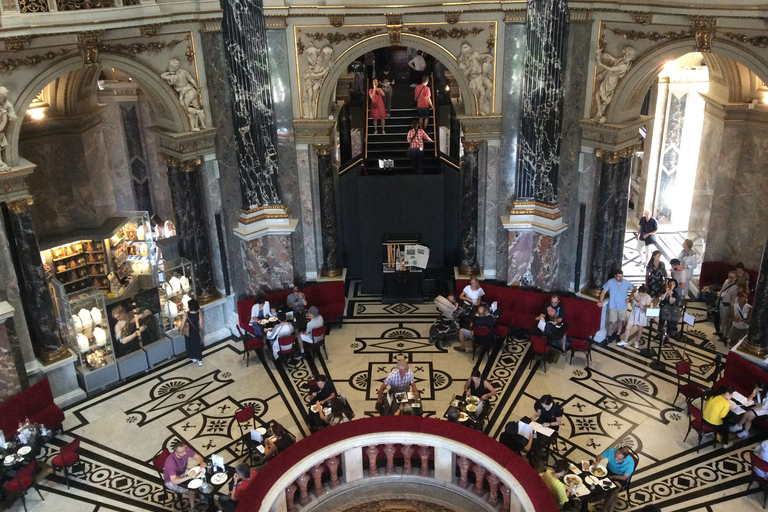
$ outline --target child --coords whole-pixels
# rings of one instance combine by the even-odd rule
[[[648,322],[645,311],[652,301],[652,299],[648,293],[644,284],[638,288],[634,288],[630,295],[630,300],[633,307],[629,318],[627,327],[624,332],[622,341],[617,345],[621,347],[626,346],[633,326],[638,326],[634,343],[634,348],[639,348],[639,340],[642,336],[643,328],[647,326]]]

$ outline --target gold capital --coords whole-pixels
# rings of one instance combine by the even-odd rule
[[[470,141],[465,139],[462,142],[465,152],[477,152],[481,149],[483,142],[481,141]]]
[[[199,157],[195,158],[181,162],[181,168],[183,172],[192,172],[196,171],[201,164],[201,160]]]
[[[597,149],[595,153],[597,158],[601,159],[605,163],[614,164],[619,162],[619,152],[614,151],[610,151],[602,149]]]
[[[162,153],[161,154],[161,155],[164,159],[167,166],[170,167],[177,167],[181,165],[181,163],[179,159],[173,156]]]
[[[328,155],[331,153],[332,147],[330,144],[313,144],[313,148],[319,156],[320,155]]]
[[[10,201],[7,203],[9,211],[14,214],[19,214],[28,210],[30,205],[34,203],[32,196],[16,200]]]

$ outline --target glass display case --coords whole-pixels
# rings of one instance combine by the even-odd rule
[[[60,319],[59,323],[62,336],[68,343],[70,348],[78,357],[76,367],[81,385],[87,392],[91,393],[119,380],[112,335],[110,330],[104,292],[92,286],[73,293],[67,293],[67,285],[53,278],[52,282]]]
[[[152,277],[152,285],[156,284],[155,269],[157,250],[148,212],[125,212],[120,214],[121,221],[118,227],[111,232],[105,242],[111,271],[108,277],[110,284],[109,297],[117,297],[125,293],[137,277],[143,275]]]
[[[161,269],[158,269],[160,304],[163,314],[165,331],[178,331],[184,314],[188,309],[187,305],[190,299],[196,299],[196,288],[192,262],[184,258],[179,258],[172,260],[166,261]]]

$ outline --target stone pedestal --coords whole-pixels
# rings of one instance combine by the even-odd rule
[[[341,275],[342,269],[340,258],[338,224],[336,210],[336,194],[333,171],[331,163],[331,144],[316,144],[312,146],[317,153],[318,167],[321,216],[323,259],[321,273],[322,277],[336,277]]]
[[[240,242],[240,248],[247,280],[244,289],[247,296],[256,296],[276,290],[290,289],[294,283],[294,271],[292,259],[292,244],[290,235],[268,235]]]
[[[460,263],[459,270],[461,274],[474,275],[479,273],[477,254],[478,204],[478,153],[482,145],[482,141],[468,141],[463,141],[464,149],[464,155],[462,165],[461,219],[460,220]]]

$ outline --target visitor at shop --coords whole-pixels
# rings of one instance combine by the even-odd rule
[[[684,296],[688,296],[693,299],[696,298],[691,295],[690,288],[690,281],[693,276],[693,273],[698,263],[696,254],[693,250],[693,241],[687,238],[683,243],[683,248],[678,257],[680,270],[684,271],[684,286],[681,286],[684,292]]]
[[[651,296],[648,294],[645,286],[641,285],[638,289],[633,289],[630,295],[630,302],[632,309],[628,320],[628,324],[622,336],[622,341],[617,345],[621,347],[626,346],[631,335],[634,337],[634,347],[639,349],[639,341],[642,335],[644,329],[648,324],[648,320],[646,316],[646,309],[651,305],[652,301]],[[630,333],[635,326],[637,329],[635,333]]]
[[[411,122],[411,129],[407,135],[407,140],[409,144],[409,154],[411,158],[414,171],[415,174],[423,174],[424,148],[424,141],[425,139],[430,142],[434,142],[420,126],[418,119]]]
[[[267,459],[271,459],[279,453],[283,451],[295,443],[295,439],[293,437],[286,429],[276,422],[274,422],[272,428],[274,438],[268,438],[264,443],[265,449],[264,454]]]
[[[293,312],[296,317],[307,307],[307,301],[304,293],[300,291],[299,286],[294,286],[292,292],[286,299],[286,304]]]
[[[477,277],[471,277],[468,285],[464,287],[459,297],[459,299],[468,303],[473,306],[480,306],[481,298],[485,293],[479,284]]]
[[[596,467],[605,458],[608,472],[608,477],[618,486],[607,495],[601,512],[613,512],[618,495],[624,486],[626,485],[635,469],[635,461],[630,455],[630,450],[625,446],[617,448],[612,448],[605,450],[602,454],[597,456],[595,461],[592,463],[592,467]]]
[[[426,62],[423,56],[423,52],[419,50],[416,54],[408,63],[410,69],[411,83],[411,87],[417,87],[418,84],[421,83],[423,73],[426,67]]]
[[[740,416],[739,423],[729,428],[729,432],[737,432],[737,437],[741,438],[745,438],[749,435],[749,431],[755,418],[762,416],[768,415],[768,386],[764,381],[760,380],[756,384],[755,388],[748,398],[750,401],[754,401],[755,405],[751,409],[747,409],[745,413]]]
[[[389,66],[385,66],[383,70],[381,75],[380,80],[384,94],[384,101],[386,112],[386,117],[391,117],[391,106],[393,91],[393,87],[395,83],[395,79],[391,74]]]
[[[561,510],[575,494],[574,489],[566,487],[562,480],[568,471],[570,465],[568,461],[564,459],[560,459],[555,462],[552,469],[549,469],[540,475]]]
[[[385,127],[386,119],[386,108],[384,102],[384,90],[380,87],[377,79],[374,79],[368,94],[371,101],[370,116],[373,120],[373,133],[377,134],[377,122],[380,121],[382,129],[381,133],[386,135]]]
[[[327,417],[324,413],[322,404],[319,400],[315,403],[319,405],[318,410],[319,417],[330,426],[334,426],[352,420],[345,413],[343,400],[339,398],[334,398],[329,401],[331,410]]]
[[[650,296],[652,300],[653,307],[657,307],[666,282],[667,274],[665,265],[661,260],[661,251],[655,250],[652,254],[649,262],[646,267],[646,276],[645,281],[647,292]]]
[[[479,398],[481,400],[477,405],[477,414],[479,415],[482,411],[486,400],[495,395],[496,395],[496,391],[490,381],[484,379],[479,371],[476,367],[472,372],[470,377],[466,382],[464,386],[464,392],[467,397],[472,396]]]
[[[258,472],[250,469],[249,465],[245,463],[237,464],[232,480],[231,492],[230,496],[219,496],[219,502],[223,512],[235,512],[239,501],[246,494],[246,490]]]
[[[638,261],[638,266],[645,266],[647,263],[647,255],[648,247],[652,245],[657,245],[655,234],[658,229],[658,223],[649,210],[645,210],[643,213],[643,217],[639,220],[639,230],[636,236],[638,253],[642,262]]]
[[[684,299],[686,295],[686,273],[684,267],[678,258],[673,258],[670,262],[671,267],[670,274],[673,279],[678,283],[678,286],[681,290],[681,295]]]
[[[728,336],[728,346],[734,346],[746,336],[747,336],[752,315],[752,306],[747,303],[747,294],[742,292],[737,295],[736,302],[732,304],[730,312],[731,324]]]
[[[454,347],[454,350],[461,352],[466,352],[465,344],[467,339],[474,340],[474,335],[472,331],[473,327],[489,327],[489,333],[493,332],[495,320],[493,316],[488,314],[487,308],[484,306],[479,306],[477,309],[476,314],[471,324],[469,329],[459,329],[459,335],[460,347]]]
[[[287,316],[285,312],[281,311],[277,313],[278,324],[267,331],[266,336],[267,341],[271,344],[273,355],[275,360],[279,359],[280,353],[279,338],[290,336],[294,334],[294,329],[291,323],[287,321]],[[302,358],[304,355],[303,349],[298,358]]]
[[[165,487],[173,492],[182,494],[186,493],[190,504],[190,508],[195,507],[196,495],[194,490],[183,488],[181,484],[191,480],[198,475],[187,475],[187,468],[189,459],[194,458],[197,462],[200,468],[204,469],[206,464],[202,456],[197,454],[183,443],[178,441],[172,445],[172,451],[166,459],[164,464],[163,475]]]
[[[199,302],[195,299],[190,299],[188,303],[188,310],[185,314],[181,326],[181,332],[185,337],[185,345],[188,357],[199,366],[203,365],[202,361],[203,339],[202,334],[204,331],[203,314],[200,309]]]
[[[633,285],[628,281],[624,280],[623,270],[619,269],[614,272],[614,277],[606,282],[601,290],[598,302],[598,306],[603,307],[606,293],[609,294],[608,306],[609,310],[606,319],[607,341],[618,341],[627,319],[627,304],[630,302],[627,296]]]
[[[679,308],[682,302],[682,291],[676,279],[672,278],[667,280],[665,287],[660,298],[660,305],[663,313],[665,308],[671,307],[675,308]],[[673,315],[673,319],[667,320],[663,318],[668,314],[664,314],[659,319],[659,332],[658,337],[661,338],[664,332],[673,337],[677,335],[677,329],[679,321],[678,315]]]
[[[731,419],[735,419],[735,414],[731,411],[737,407],[730,402],[733,396],[733,390],[727,386],[720,386],[713,391],[713,396],[706,401],[702,410],[702,417],[704,422],[712,427],[719,433],[720,441],[726,448],[730,447],[729,438],[729,424],[732,423]]]

